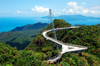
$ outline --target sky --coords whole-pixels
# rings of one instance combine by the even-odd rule
[[[0,17],[38,17],[47,16],[49,13],[49,9],[51,9],[54,14],[56,13],[60,15],[77,15],[81,14],[79,15],[91,16],[96,17],[100,17],[100,0],[0,0]]]

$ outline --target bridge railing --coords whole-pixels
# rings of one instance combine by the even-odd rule
[[[47,35],[48,32],[52,32],[54,29],[50,29],[52,30],[47,30],[43,32],[45,33],[42,33],[44,37],[48,40],[49,39],[51,41],[61,45],[66,45],[70,48],[71,47],[77,47],[84,48],[81,50],[86,50],[88,48],[86,46],[76,45],[74,44],[64,43],[58,40],[52,38],[48,36]],[[57,59],[61,58],[62,55],[61,52],[56,55],[56,56],[49,58],[49,60],[52,59],[59,58]],[[77,28],[79,28],[74,26],[72,27],[62,28],[58,28],[54,30],[63,30],[68,29]]]
[[[66,45],[76,47],[84,48],[88,49],[87,48],[86,46],[77,45],[73,44],[65,43],[62,42],[52,38],[48,36],[46,35],[48,34],[44,35],[50,39],[54,40],[55,41],[59,44],[59,42],[61,46],[61,44]]]

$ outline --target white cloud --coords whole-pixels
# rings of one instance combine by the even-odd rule
[[[75,2],[69,2],[67,3],[68,7],[66,8],[71,8],[75,10],[83,10],[85,8],[81,6],[77,6],[77,3]]]
[[[73,9],[68,9],[70,10],[66,11],[68,13],[73,13]]]
[[[27,12],[17,10],[17,13],[15,14],[20,13],[29,13]]]
[[[89,9],[100,9],[100,6],[95,6],[97,7],[92,7]]]
[[[88,13],[89,11],[90,10],[86,9],[81,12],[85,13]]]
[[[76,13],[72,10],[74,9],[70,9],[67,11],[66,12],[67,15],[72,15]]]
[[[85,4],[85,2],[81,3],[84,4]]]
[[[67,3],[69,6],[73,6],[72,7],[77,5],[77,3],[75,2],[69,2]]]
[[[17,9],[17,13],[20,13],[19,9],[18,11]]]
[[[68,9],[70,10],[68,11],[73,13],[73,10],[72,9]]]
[[[100,11],[96,10],[91,10],[89,11],[93,14],[100,14]]]
[[[76,11],[76,13],[81,13],[78,11]]]
[[[90,8],[86,7],[86,8],[82,6],[78,6],[78,3],[76,2],[67,2],[67,6],[66,4],[67,7],[61,10],[62,12],[59,14],[64,15],[78,15],[79,14],[87,16],[93,16],[98,17],[99,16],[100,18],[99,14],[100,16],[100,6],[92,7]],[[80,5],[85,4],[86,4],[86,2],[84,2]]]
[[[94,14],[97,13],[95,11],[91,10],[90,12]]]
[[[90,8],[84,8],[83,6],[79,6],[78,7],[77,2],[67,2],[67,8],[63,9],[62,10],[62,14],[66,15],[64,14],[69,15],[77,14],[88,15],[93,15],[100,14],[100,9],[99,11],[100,7],[100,6],[98,6]],[[85,4],[85,2],[81,3],[84,4]]]
[[[37,7],[39,6],[36,6],[30,10],[40,13],[44,13],[49,11],[49,8],[44,8],[43,6]]]
[[[90,15],[94,15],[98,14],[99,16],[100,12],[100,11],[96,10],[84,9],[86,10],[84,10],[79,14]]]
[[[13,14],[21,14],[19,13],[23,14],[21,13],[25,14],[29,12],[19,11],[18,9],[16,13]]]

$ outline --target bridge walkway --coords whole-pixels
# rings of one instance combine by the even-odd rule
[[[48,33],[54,30],[62,30],[76,28],[80,28],[77,26],[73,26],[69,27],[59,28],[47,30],[42,33],[42,35],[47,39],[45,40],[49,40],[55,43],[62,45],[62,50],[57,57],[51,59],[50,58],[47,62],[51,63],[50,62],[54,63],[55,62],[62,57],[63,54],[68,52],[79,51],[86,50],[89,49],[85,46],[83,46],[72,44],[64,43],[60,41],[55,39],[48,36],[47,37],[47,33]]]

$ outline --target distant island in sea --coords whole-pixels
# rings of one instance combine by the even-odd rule
[[[48,23],[48,16],[43,16],[45,17],[0,17],[0,34],[2,32],[6,32],[11,30],[17,27],[20,27],[24,25],[30,24],[34,24],[38,22],[47,23],[51,24],[50,23],[49,21]],[[96,25],[100,23],[100,17],[89,17],[82,15],[62,15],[60,16],[56,16],[55,19],[62,19],[71,24],[72,25],[79,24],[92,25]]]
[[[73,21],[83,20],[81,21],[86,20],[95,20],[93,19],[98,20],[100,20],[100,17],[94,17],[81,15],[59,15],[61,16],[57,16],[54,18],[60,19],[64,19],[66,22],[66,20],[71,21],[75,20]],[[44,18],[48,18],[48,16],[43,16],[45,17],[41,17]]]

